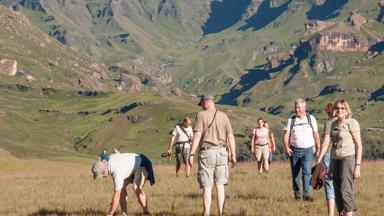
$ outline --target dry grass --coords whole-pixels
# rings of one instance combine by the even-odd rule
[[[100,181],[92,181],[89,165],[41,161],[27,161],[9,158],[0,162],[0,215],[28,215],[32,216],[43,215],[104,215],[110,202],[113,185],[111,179]],[[227,195],[225,213],[231,215],[326,215],[326,203],[323,190],[313,192],[315,200],[313,203],[293,201],[290,179],[290,170],[287,163],[273,163],[271,171],[268,175],[258,175],[254,163],[239,164],[235,169],[232,169],[230,183],[226,188]],[[175,179],[173,166],[162,165],[155,167],[157,182],[153,187],[146,185],[145,190],[149,198],[149,206],[153,215],[200,215],[202,210],[200,194],[194,170],[192,177],[188,179],[182,176]],[[357,190],[356,194],[359,210],[357,215],[382,215],[384,193],[382,180],[384,176],[383,161],[364,162],[362,168],[362,178],[356,182]],[[141,210],[132,191],[128,191],[129,195],[129,210],[132,215],[140,215]],[[212,213],[216,213],[215,200],[212,202]]]

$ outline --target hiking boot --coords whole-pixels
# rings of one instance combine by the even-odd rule
[[[311,202],[315,201],[313,199],[313,197],[309,196],[304,196],[303,199],[306,201]]]

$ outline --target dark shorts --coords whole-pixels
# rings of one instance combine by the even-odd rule
[[[186,164],[189,158],[190,150],[190,148],[184,148],[184,149],[180,147],[176,147],[176,159],[177,165],[180,165],[181,163]]]

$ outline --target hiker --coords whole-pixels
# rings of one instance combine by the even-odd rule
[[[333,107],[333,103],[328,103],[325,108],[325,112],[327,113],[328,117],[328,119],[324,126],[324,128],[323,143],[321,147],[321,151],[323,151],[324,149],[324,156],[321,156],[321,152],[320,153],[319,158],[316,158],[317,164],[321,162],[321,160],[328,170],[324,186],[327,203],[328,216],[334,216],[335,196],[332,177],[332,173],[330,171],[330,150],[329,145],[324,144],[325,138],[325,131],[335,119],[334,120]]]
[[[272,162],[272,156],[273,154],[276,150],[276,146],[273,133],[272,130],[269,129],[269,124],[267,120],[264,120],[264,127],[268,129],[269,131],[269,151],[268,164],[270,165]]]
[[[270,144],[269,135],[269,129],[264,127],[264,121],[262,118],[258,118],[257,121],[257,126],[253,131],[251,143],[251,151],[255,156],[257,161],[257,165],[259,173],[262,174],[264,169],[267,173],[269,169],[268,157],[269,159],[269,142]]]
[[[203,191],[203,206],[204,208],[203,215],[206,216],[210,215],[211,195],[213,183],[216,185],[217,195],[218,215],[223,216],[223,211],[225,195],[224,185],[228,184],[229,172],[228,162],[233,168],[236,164],[235,142],[233,132],[228,118],[226,114],[217,110],[214,103],[213,96],[207,95],[202,95],[199,105],[204,109],[197,114],[194,129],[194,133],[192,145],[190,153],[189,162],[192,168],[196,149],[199,148],[198,166],[198,180],[200,187]]]
[[[359,123],[354,118],[353,120],[351,110],[346,100],[342,99],[335,102],[333,106],[333,112],[335,119],[325,128],[325,132],[322,150],[318,158],[317,163],[320,163],[322,158],[326,152],[329,144],[332,144],[330,156],[331,158],[330,172],[332,173],[336,205],[339,215],[348,216],[352,215],[353,211],[357,211],[357,208],[354,197],[354,181],[360,177],[360,170],[362,154],[362,147]]]
[[[98,179],[103,177],[105,178],[109,175],[113,176],[114,186],[114,191],[110,208],[106,215],[110,216],[114,214],[120,202],[121,211],[126,215],[128,214],[127,205],[127,192],[126,188],[129,184],[133,184],[133,190],[137,197],[139,203],[143,209],[143,214],[148,215],[149,213],[146,196],[142,189],[146,180],[149,180],[152,186],[155,182],[154,174],[151,161],[143,154],[127,153],[122,153],[118,154],[112,154],[109,159],[109,161],[97,161],[92,167],[93,178]]]
[[[296,114],[287,120],[284,130],[283,139],[284,149],[285,153],[289,156],[290,160],[292,178],[292,182],[295,200],[299,200],[302,198],[306,201],[313,201],[310,191],[310,178],[313,159],[314,145],[315,149],[316,157],[319,153],[320,147],[320,141],[316,119],[313,116],[306,113],[306,102],[302,99],[297,99],[294,104]],[[303,195],[301,192],[300,178],[303,178]]]
[[[191,126],[190,126],[192,123],[190,119],[191,118],[185,117],[182,122],[182,124],[177,124],[171,135],[171,137],[168,146],[168,154],[171,155],[172,153],[172,149],[173,143],[177,140],[175,144],[176,148],[175,152],[176,154],[176,176],[178,176],[178,173],[180,169],[182,162],[185,166],[185,169],[186,177],[189,177],[190,173],[190,167],[188,162],[189,154],[190,154],[191,140],[193,136],[193,131]]]
[[[109,159],[109,153],[108,155],[106,148],[105,150],[104,148],[102,153],[100,153],[99,157],[99,161],[108,161]]]

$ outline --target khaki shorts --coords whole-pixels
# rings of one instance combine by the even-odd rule
[[[177,165],[180,165],[181,163],[186,164],[189,158],[190,150],[190,148],[185,148],[184,147],[183,152],[181,147],[176,147],[176,161]]]
[[[263,160],[267,160],[269,156],[269,146],[268,144],[263,146],[255,145],[255,156],[257,161],[260,162],[263,158]]]
[[[135,171],[133,175],[132,175],[128,178],[127,179],[127,183],[129,184],[131,183],[135,185],[136,187],[141,188],[143,187],[145,182],[148,177],[148,173],[145,167],[140,167]]]
[[[199,158],[198,162],[199,166],[198,171],[198,180],[201,189],[206,188],[212,187],[214,182],[218,185],[224,185],[228,183],[229,176],[228,159],[228,153],[224,147],[212,147],[206,150],[201,150],[199,153]]]

